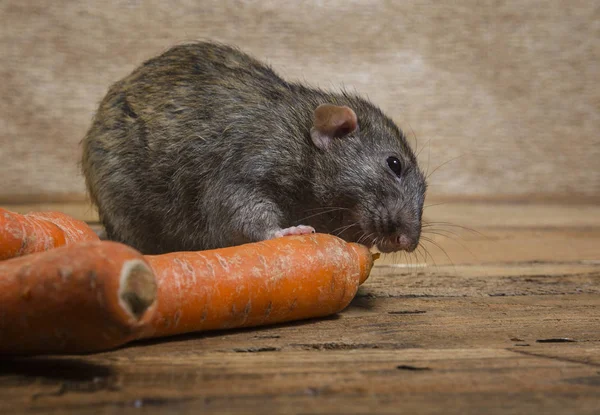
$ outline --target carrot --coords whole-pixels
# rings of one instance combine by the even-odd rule
[[[358,244],[348,243],[334,236],[321,234],[290,236],[228,248],[196,252],[181,252],[145,257],[157,276],[158,298],[157,311],[148,326],[141,332],[141,337],[158,337],[190,332],[271,324],[330,315],[339,312],[347,306],[355,295],[359,285],[366,280],[373,264],[373,258],[367,248]]]
[[[152,271],[142,255],[130,247],[114,242],[94,241],[77,244],[0,262],[0,354],[19,354],[80,353],[107,350],[123,344],[137,337],[136,333],[149,321],[155,309],[156,281]]]
[[[0,260],[21,256],[83,241],[91,241],[99,239],[95,232],[85,223],[60,212],[35,212],[23,215],[0,208]]]
[[[100,351],[114,348],[135,339],[167,336],[190,332],[263,325],[330,315],[343,310],[356,294],[358,287],[368,278],[374,259],[366,247],[344,241],[331,235],[314,234],[299,236],[288,236],[267,241],[208,251],[175,253],[145,257],[133,249],[115,242],[87,242],[0,262],[0,354],[77,353]]]

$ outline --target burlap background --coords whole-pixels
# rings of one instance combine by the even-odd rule
[[[110,84],[126,74],[143,61],[177,43],[206,37],[234,44],[270,62],[282,75],[326,87],[344,85],[367,94],[411,134],[416,133],[423,163],[431,170],[448,160],[461,157],[443,166],[431,177],[431,194],[490,196],[600,194],[600,4],[597,0],[561,1],[550,0],[476,1],[369,1],[365,0],[297,1],[135,1],[77,1],[3,0],[0,4],[0,200],[81,198],[85,189],[77,165],[80,144],[97,104]]]

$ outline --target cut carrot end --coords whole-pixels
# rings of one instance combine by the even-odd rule
[[[118,295],[119,297],[119,303],[124,310],[133,318],[137,321],[142,320],[146,311],[156,302],[157,286],[154,274],[150,268],[141,260],[134,259],[125,262],[122,268]]]
[[[358,262],[360,269],[359,281],[359,285],[362,285],[368,278],[374,262],[374,256],[369,250],[366,246],[354,243],[347,244],[354,250],[358,257]]]

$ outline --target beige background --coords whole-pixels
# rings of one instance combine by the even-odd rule
[[[76,1],[2,0],[0,10],[0,202],[43,199],[83,198],[83,181],[78,170],[79,145],[97,105],[110,84],[129,73],[137,65],[174,44],[195,39],[210,38],[235,44],[271,63],[283,76],[326,87],[345,85],[368,95],[394,118],[412,137],[416,133],[422,163],[431,170],[451,159],[431,177],[431,194],[484,197],[600,195],[600,3],[595,0],[565,1],[369,1],[363,0],[297,1]]]

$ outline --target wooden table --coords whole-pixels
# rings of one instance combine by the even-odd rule
[[[29,413],[120,414],[124,412],[189,414],[210,413],[331,413],[354,414],[396,413],[492,414],[496,413],[549,414],[600,414],[600,206],[592,204],[452,202],[426,209],[426,219],[463,225],[476,231],[440,224],[427,235],[446,252],[426,243],[430,256],[388,256],[377,266],[348,309],[330,318],[265,328],[183,336],[166,340],[138,343],[116,351],[85,356],[0,360],[0,413]]]

